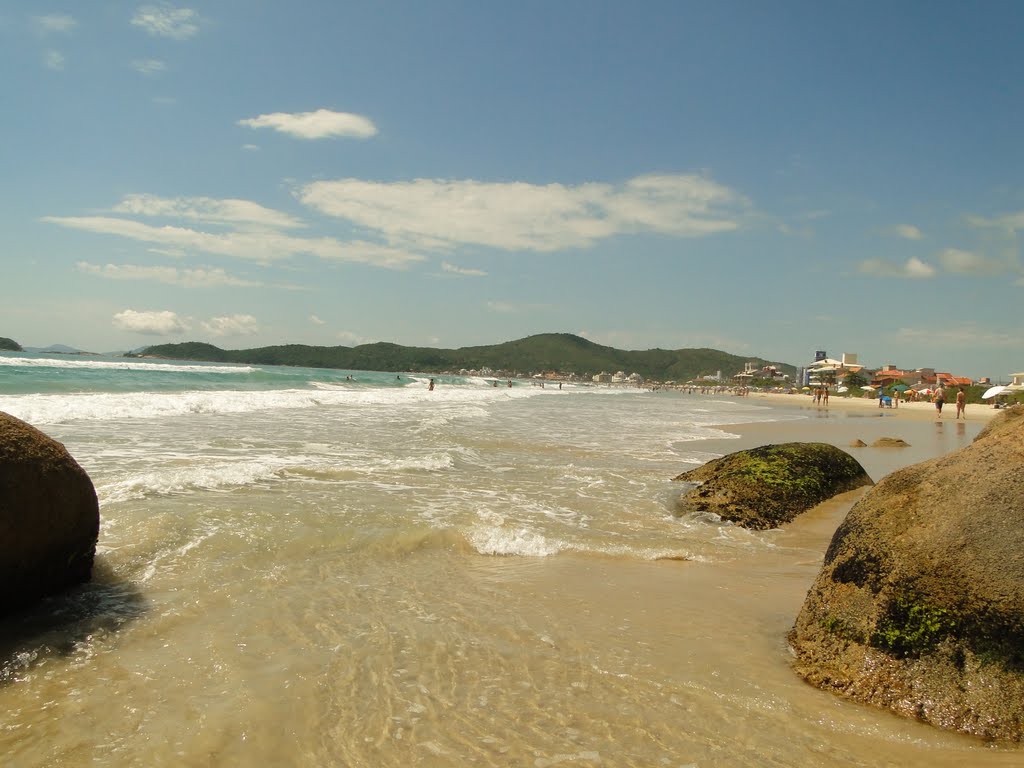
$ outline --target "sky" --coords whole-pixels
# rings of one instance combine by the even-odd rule
[[[289,343],[350,346],[377,341],[446,348],[499,343],[539,333],[567,332],[622,349],[706,347],[803,366],[821,349],[831,357],[853,352],[865,366],[925,367],[999,381],[1024,368],[1024,269],[1020,243],[1024,215],[1024,3],[760,1],[451,0],[371,2],[236,0],[161,2],[7,0],[0,8],[0,250],[5,278],[0,289],[0,334],[27,346],[63,344],[98,353],[194,339],[233,349]]]

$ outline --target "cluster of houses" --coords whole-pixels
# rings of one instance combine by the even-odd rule
[[[887,364],[876,370],[870,370],[859,364],[855,354],[844,354],[841,360],[829,358],[825,351],[817,351],[813,362],[798,371],[797,380],[803,386],[840,385],[855,375],[862,381],[864,388],[886,389],[894,386],[922,393],[927,393],[941,386],[946,389],[964,386],[992,384],[986,376],[976,381],[969,377],[958,376],[931,368],[919,368],[912,370],[903,370],[892,364]],[[1024,386],[1024,372],[1011,375],[1012,379],[1011,386]]]
[[[775,366],[747,362],[742,371],[732,375],[732,385],[748,386],[753,380],[773,382],[779,386],[800,387],[842,386],[852,379],[863,389],[888,389],[892,387],[926,394],[940,386],[947,389],[963,386],[992,384],[987,377],[977,380],[929,368],[903,370],[890,363],[872,371],[859,363],[857,354],[845,353],[839,360],[828,357],[825,350],[815,352],[815,361],[797,369],[795,380]],[[640,374],[619,371],[615,373],[602,372],[591,377],[592,383],[643,387],[646,382]],[[462,375],[504,378],[521,378],[519,373],[484,368],[479,370],[461,370]],[[532,379],[552,381],[586,381],[582,377],[554,372],[533,374]],[[1007,389],[1024,390],[1024,372],[1009,375],[1012,379]],[[701,377],[701,381],[716,381],[728,386],[729,377],[719,372]],[[677,382],[665,382],[662,386],[675,386]]]

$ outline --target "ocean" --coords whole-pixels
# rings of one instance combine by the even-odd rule
[[[809,688],[792,674],[785,638],[845,506],[828,507],[783,531],[748,532],[707,515],[679,515],[672,477],[717,456],[735,437],[729,425],[807,421],[813,416],[743,398],[603,386],[452,376],[425,375],[3,352],[0,356],[0,408],[61,441],[92,478],[100,501],[101,527],[93,582],[0,624],[0,750],[4,766],[906,766],[1021,765],[1021,752],[943,732]]]

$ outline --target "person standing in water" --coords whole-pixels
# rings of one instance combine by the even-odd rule
[[[944,403],[945,391],[940,383],[935,391],[933,399],[939,419],[942,417],[942,410]]]
[[[966,396],[964,388],[961,386],[958,391],[956,397],[956,418],[960,419],[962,414],[966,421],[965,403]]]
[[[431,378],[429,382],[428,389],[428,391],[433,391],[435,387],[435,382],[433,378]]]

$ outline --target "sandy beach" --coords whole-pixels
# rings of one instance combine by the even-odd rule
[[[896,469],[943,455],[968,445],[990,419],[1002,412],[989,406],[968,405],[965,418],[956,419],[955,405],[946,405],[940,420],[931,402],[902,402],[898,408],[879,408],[875,399],[832,397],[827,406],[815,404],[809,395],[765,394],[755,393],[743,398],[746,402],[778,410],[783,420],[762,423],[731,425],[725,430],[738,436],[738,440],[708,441],[709,450],[724,453],[765,444],[799,441],[825,442],[845,450],[858,459],[875,482]],[[876,447],[872,444],[881,438],[897,438],[907,443],[906,447]],[[854,445],[859,441],[866,446]]]
[[[879,408],[877,398],[848,398],[834,395],[830,398],[827,406],[815,404],[809,394],[790,394],[756,393],[749,396],[752,401],[763,400],[773,404],[789,406],[795,404],[799,407],[806,407],[825,410],[838,409],[848,412],[865,413],[888,416],[888,415],[919,419],[939,420],[934,403],[927,401],[900,401],[898,405],[891,408]],[[965,411],[967,421],[987,421],[1001,412],[990,404],[967,404]],[[941,421],[956,421],[956,404],[951,400],[943,406]]]

